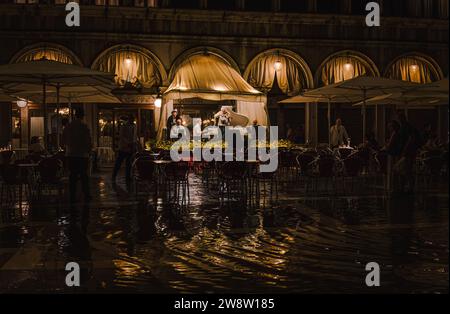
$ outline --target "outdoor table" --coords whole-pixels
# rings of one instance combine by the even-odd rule
[[[155,160],[161,155],[157,153],[148,153],[150,154],[146,154],[151,157]]]
[[[24,159],[29,153],[28,149],[26,148],[17,148],[15,149],[14,150],[14,151],[16,155],[18,160]]]
[[[258,160],[248,160],[246,161],[247,169],[247,177],[249,181],[249,184],[252,184],[254,176],[258,174],[259,170],[258,166],[260,165],[260,161]]]
[[[156,166],[156,172],[158,176],[158,179],[164,176],[164,169],[168,164],[172,164],[173,162],[174,161],[164,160],[154,160],[150,161]]]
[[[115,156],[113,149],[110,147],[97,147],[97,151],[98,161],[101,163],[110,163],[114,162]]]
[[[37,174],[36,169],[38,165],[37,163],[26,163],[22,164],[17,164],[18,169],[19,173],[19,178],[24,178],[24,175],[26,171],[28,186],[29,184],[29,191],[31,195],[29,196],[32,196],[38,179],[37,178]]]
[[[23,171],[28,171],[28,174],[34,177],[35,179],[35,170],[38,165],[39,164],[33,163],[28,163],[24,164],[17,164],[17,166],[19,169],[19,175],[21,176],[23,175]],[[31,184],[34,182],[28,182]]]

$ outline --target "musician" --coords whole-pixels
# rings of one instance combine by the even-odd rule
[[[217,122],[217,126],[219,126],[220,130],[221,131],[223,140],[225,139],[225,129],[226,127],[231,125],[231,117],[226,107],[222,107],[221,111],[217,113],[214,117],[215,118]]]
[[[176,124],[171,128],[170,137],[173,140],[175,140],[187,137],[187,128],[183,125],[183,121],[180,117],[176,120]]]
[[[177,120],[180,118],[177,110],[173,110],[171,116],[168,118],[166,126],[167,128],[167,136],[170,141],[170,135],[173,127],[177,124]]]

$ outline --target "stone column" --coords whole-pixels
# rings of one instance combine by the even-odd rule
[[[311,144],[317,144],[318,142],[318,128],[317,119],[318,111],[318,107],[317,103],[310,103],[305,105],[305,130],[306,140]]]
[[[341,3],[341,12],[344,14],[349,14],[349,16],[352,12],[352,5],[351,0],[342,0]]]
[[[272,0],[272,10],[276,12],[279,12],[281,9],[281,0]]]
[[[386,111],[384,106],[383,105],[379,105],[375,107],[377,120],[376,118],[376,137],[379,143],[379,144],[383,145],[385,143],[386,133]]]
[[[236,5],[238,10],[244,10],[245,8],[245,0],[236,0]]]
[[[3,103],[1,104],[0,105],[0,147],[3,147],[7,145],[10,140],[11,142],[11,104],[9,103]]]
[[[200,8],[203,9],[207,9],[208,5],[208,0],[199,0],[200,2]]]
[[[313,13],[317,11],[317,4],[316,0],[307,0],[308,2],[308,12],[309,12]]]

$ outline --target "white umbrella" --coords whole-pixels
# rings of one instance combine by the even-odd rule
[[[57,101],[59,100],[60,89],[71,86],[100,86],[109,85],[113,82],[114,75],[107,73],[93,70],[74,65],[62,63],[45,59],[41,60],[2,65],[0,67],[0,89],[6,90],[11,93],[25,90],[31,85],[37,85],[42,86],[42,104],[44,112],[44,134],[47,144],[47,128],[46,105],[47,87],[52,86],[56,87]]]
[[[58,98],[58,93],[55,91],[46,91],[46,99],[47,103],[58,104],[89,103],[120,103],[120,100],[105,88],[101,87],[84,86],[80,86],[76,87],[70,86],[60,90],[59,95],[59,101]],[[16,92],[12,94],[17,97],[26,99],[31,100],[35,102],[42,98],[42,90],[31,91],[29,90],[25,92]]]
[[[58,91],[52,91],[46,90],[46,103],[57,105],[57,113],[59,116],[59,104],[68,104],[70,109],[70,114],[72,111],[72,103],[120,103],[120,100],[110,93],[106,87],[80,86],[70,86]],[[22,99],[30,100],[37,103],[42,98],[42,90],[29,90],[26,92],[17,92],[12,95]],[[59,135],[59,124],[57,124],[57,132]],[[57,137],[57,144],[59,148],[59,137]]]
[[[309,91],[304,94],[304,96],[321,97],[340,97],[338,96],[353,98],[363,102],[362,108],[363,122],[363,138],[365,137],[366,131],[366,108],[365,103],[367,99],[382,95],[391,93],[411,90],[418,87],[418,84],[408,82],[376,77],[360,76],[353,79],[337,83],[320,88]]]
[[[17,99],[1,92],[0,93],[0,102],[11,102],[16,100]]]
[[[448,97],[449,93],[449,79],[445,77],[445,79],[435,82],[427,84],[420,85],[413,89],[403,92],[404,95],[410,97],[428,97],[433,98],[431,97],[441,98]]]
[[[329,143],[331,140],[330,136],[331,120],[331,103],[353,103],[359,100],[358,98],[350,95],[338,95],[316,96],[309,96],[299,95],[283,100],[278,103],[287,103],[285,104],[292,103],[328,103],[327,111],[328,127]]]
[[[420,97],[410,96],[400,93],[394,94],[388,94],[375,97],[369,99],[365,102],[366,106],[380,105],[384,105],[403,106],[404,108],[413,107],[419,107],[436,106],[448,104],[448,95],[444,97]],[[364,105],[364,102],[359,102],[353,105],[356,106],[360,106]]]

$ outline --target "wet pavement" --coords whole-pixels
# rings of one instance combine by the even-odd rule
[[[277,203],[261,198],[256,205],[247,206],[231,201],[221,204],[215,191],[208,191],[197,175],[190,175],[191,201],[187,206],[177,206],[141,192],[137,198],[121,180],[114,186],[109,179],[109,173],[105,172],[93,176],[91,184],[94,200],[88,204],[58,204],[53,196],[40,205],[24,203],[16,209],[3,210],[0,220],[0,293],[38,292],[73,293],[315,293],[448,293],[448,185],[432,193],[397,196],[389,199],[375,189],[356,195],[325,196],[305,194],[303,188],[295,184],[281,186]],[[65,265],[69,262],[78,262],[81,267],[81,288],[68,288],[65,284]],[[381,288],[368,288],[365,284],[365,264],[376,261],[381,267]]]

